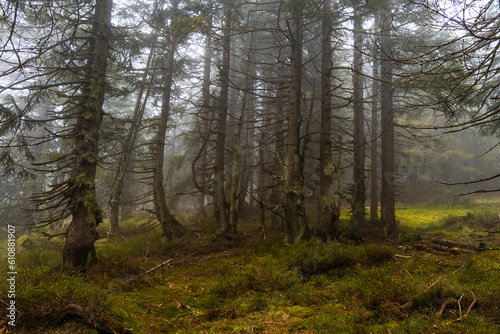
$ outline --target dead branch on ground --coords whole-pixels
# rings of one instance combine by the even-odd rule
[[[466,291],[470,292],[473,298],[473,300],[472,302],[467,309],[465,314],[463,316],[461,313],[461,305],[460,303],[465,294],[462,295],[458,301],[459,306],[460,310],[460,317],[450,322],[449,323],[449,324],[461,321],[466,317],[468,316],[472,309],[475,304],[476,304],[477,300],[476,296],[475,295],[472,290],[468,290]]]
[[[500,230],[495,231],[491,231],[484,229],[481,231],[486,232],[490,234],[500,233]]]

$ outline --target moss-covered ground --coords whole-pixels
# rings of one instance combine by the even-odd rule
[[[441,237],[463,242],[486,242],[487,246],[499,248],[499,235],[485,232],[500,229],[497,201],[490,201],[453,207],[411,206],[398,210],[399,232],[391,236],[372,228],[364,243],[358,245],[348,242],[323,244],[314,240],[291,246],[283,244],[283,233],[268,231],[264,238],[255,219],[242,220],[242,234],[230,238],[196,230],[169,243],[163,240],[159,229],[150,230],[146,220],[139,217],[121,223],[123,236],[112,239],[103,238],[96,243],[99,262],[83,276],[69,276],[61,272],[63,240],[59,237],[48,240],[34,231],[24,236],[18,242],[16,300],[18,306],[17,331],[28,333],[297,333],[500,333],[500,250],[491,250],[478,253],[419,250],[414,246],[417,241],[429,237]],[[62,317],[69,304],[89,311],[82,316],[69,313]],[[1,270],[1,302],[7,302],[5,271]],[[10,330],[4,312],[0,312],[0,332]],[[167,263],[148,274],[144,272],[162,263]],[[105,235],[106,226],[100,226],[101,234]],[[7,263],[2,252],[1,263]]]

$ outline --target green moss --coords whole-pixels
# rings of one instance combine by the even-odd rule
[[[84,204],[90,217],[93,221],[92,220],[90,224],[93,229],[103,221],[103,216],[102,211],[97,201],[95,192],[94,188],[87,190],[84,202]]]
[[[393,253],[400,250],[386,245],[368,244],[357,246],[334,243],[324,244],[314,241],[300,242],[292,246],[282,245],[282,234],[268,233],[266,241],[254,236],[229,243],[213,243],[211,235],[186,236],[165,244],[159,231],[145,232],[142,224],[149,218],[145,216],[120,223],[125,238],[106,239],[96,245],[99,262],[87,275],[70,277],[61,273],[63,239],[46,240],[30,234],[34,246],[30,249],[23,249],[19,255],[19,298],[25,320],[40,324],[36,314],[53,312],[69,301],[94,308],[111,323],[134,329],[134,333],[171,332],[186,334],[196,332],[229,333],[236,332],[303,333],[421,333],[435,331],[441,333],[494,333],[499,331],[495,321],[499,308],[499,253],[494,251],[473,255],[452,256],[422,253],[408,248],[405,254],[413,258],[394,258]],[[185,258],[153,273],[122,290],[123,282],[172,257]],[[474,292],[478,302],[463,322],[451,323],[459,313],[457,301],[462,296],[462,310],[472,303],[473,297]],[[437,322],[436,314],[444,301],[454,299]],[[242,220],[243,228],[254,232],[255,222]],[[433,216],[440,210],[430,208],[428,215]],[[98,230],[107,231],[107,221]],[[466,230],[455,232],[445,231],[453,236]],[[2,292],[6,285],[2,279],[0,286]],[[419,214],[425,216],[426,212],[419,208]],[[474,226],[467,226],[474,232]]]
[[[81,172],[79,173],[72,173],[70,177],[69,182],[73,184],[78,187],[82,187],[83,186],[92,189],[96,186],[95,185],[93,181],[88,174]]]

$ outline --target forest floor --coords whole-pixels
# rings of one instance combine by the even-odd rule
[[[225,236],[193,230],[184,236],[171,242],[164,242],[158,229],[151,230],[147,217],[138,217],[122,223],[122,236],[111,240],[104,238],[97,242],[98,261],[85,276],[69,276],[61,272],[63,239],[59,237],[48,240],[35,231],[21,238],[17,257],[18,277],[16,288],[16,301],[18,305],[17,328],[20,333],[446,333],[500,333],[500,234],[486,232],[500,230],[499,203],[493,200],[448,207],[412,206],[398,210],[399,232],[388,236],[374,227],[365,231],[365,242],[357,245],[348,241],[324,244],[314,240],[291,246],[283,244],[282,233],[268,232],[264,238],[255,219],[243,219],[241,228],[242,233],[235,236]],[[0,333],[8,333],[7,319],[4,311],[0,315]],[[2,275],[0,302],[6,303],[6,281]],[[464,243],[451,246],[440,244],[439,238]],[[475,250],[480,241],[493,250]],[[186,224],[190,217],[181,217]],[[3,254],[0,261],[7,263]],[[104,236],[106,226],[100,231]]]

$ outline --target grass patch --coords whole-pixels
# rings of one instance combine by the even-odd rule
[[[397,210],[397,218],[401,231],[405,233],[442,237],[447,236],[457,239],[469,237],[486,236],[483,229],[495,230],[500,228],[499,208],[492,206],[475,205],[464,205],[451,207],[447,206],[429,206],[423,207],[418,205],[402,210]]]

